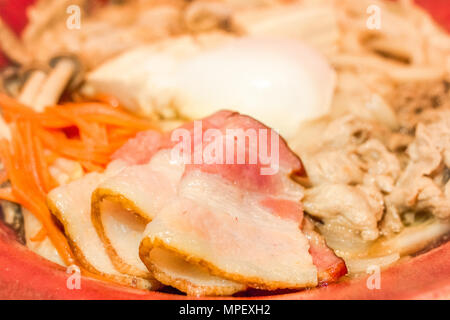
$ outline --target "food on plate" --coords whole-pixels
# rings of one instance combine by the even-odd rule
[[[0,73],[0,179],[1,219],[28,249],[54,263],[56,268],[77,266],[83,276],[144,291],[176,292],[190,296],[240,296],[303,291],[304,295],[314,297],[321,287],[340,288],[352,284],[358,287],[374,267],[392,278],[404,264],[407,273],[434,254],[430,249],[445,251],[450,233],[450,51],[450,37],[425,12],[410,1],[256,0],[243,2],[230,0],[199,0],[123,1],[115,4],[81,0],[69,3],[83,14],[82,28],[77,29],[77,20],[66,21],[68,1],[40,0],[29,9],[30,22],[19,38],[0,20],[1,48],[13,62]],[[382,28],[377,28],[377,18],[368,7],[373,5],[383,11]],[[0,225],[0,246],[15,247]],[[443,279],[449,270],[441,268]]]
[[[207,35],[197,41],[188,37],[172,39],[163,45],[159,43],[128,52],[94,70],[88,75],[87,88],[99,92],[114,93],[124,105],[141,114],[150,115],[156,113],[164,115],[176,114],[192,119],[199,119],[220,110],[239,106],[239,111],[250,115],[276,129],[286,138],[294,136],[300,123],[306,120],[318,118],[328,113],[335,86],[335,72],[322,56],[299,41],[276,39],[243,38],[238,40],[226,37],[217,44],[222,35]],[[290,113],[291,117],[286,119],[285,115]],[[241,76],[235,77],[238,72]],[[249,95],[255,98],[248,99]]]
[[[317,271],[311,259],[303,268],[300,262],[309,258],[287,261],[284,272],[276,271],[271,275],[262,274],[264,269],[276,269],[264,266],[258,273],[244,273],[243,265],[253,263],[261,264],[277,254],[281,245],[286,246],[286,251],[302,252],[309,257],[307,239],[301,233],[302,208],[298,202],[302,195],[302,188],[289,179],[291,173],[302,173],[301,164],[276,134],[276,144],[281,143],[280,174],[261,176],[259,171],[265,165],[259,160],[255,165],[213,164],[186,164],[174,161],[171,154],[177,146],[168,138],[173,134],[159,135],[154,132],[140,135],[126,144],[116,152],[115,161],[125,161],[131,165],[113,177],[102,182],[94,192],[92,198],[93,203],[92,210],[93,220],[113,260],[121,261],[122,267],[129,260],[128,267],[135,267],[140,257],[150,270],[157,269],[164,274],[155,277],[165,284],[167,274],[161,261],[154,262],[153,250],[161,249],[168,255],[181,256],[193,265],[220,264],[205,268],[214,275],[241,283],[241,290],[247,286],[259,288],[287,288],[302,287],[318,281]],[[136,213],[140,217],[142,228],[138,242],[142,240],[138,256],[137,251],[132,260],[119,252],[130,234],[113,232],[120,229],[113,224],[127,223],[125,219],[117,220],[117,214],[110,211],[115,206],[130,210],[130,226],[139,224],[133,217]],[[214,129],[225,132],[232,128],[265,129],[263,125],[250,118],[228,112],[221,112],[202,120],[202,133]],[[252,243],[258,241],[258,233],[265,232],[269,238],[267,226],[280,224],[280,230],[276,231],[261,248],[260,262],[255,261],[255,246],[243,247],[242,241]],[[195,253],[193,248],[220,245],[225,242],[231,251],[227,256],[242,263],[231,269],[218,260],[224,253],[225,247],[214,247]],[[185,277],[180,285],[208,291],[214,290],[196,283],[194,277]],[[294,279],[289,270],[308,277],[306,281],[299,277],[296,283],[270,284]],[[144,154],[138,154],[135,149],[152,140],[153,146]],[[192,136],[191,141],[195,141],[195,123],[183,126]],[[167,216],[174,225],[165,225],[162,219]],[[224,236],[209,244],[214,234]],[[186,211],[198,214],[191,217],[180,213]],[[278,262],[289,257],[280,252]],[[340,259],[335,259],[340,268],[346,268]],[[204,234],[204,228],[212,230],[210,234]],[[219,255],[205,256],[208,251]],[[264,220],[264,224],[258,227],[258,220]],[[281,280],[274,274],[285,274]],[[222,199],[226,200],[227,206],[221,206]],[[192,237],[189,241],[179,240],[187,237]],[[203,152],[211,145],[203,145]],[[268,144],[273,143],[272,139],[262,143]],[[193,227],[203,221],[202,227]],[[188,230],[200,232],[187,234]],[[330,250],[325,255],[334,256]],[[251,153],[250,145],[245,153]],[[325,281],[334,281],[332,276]],[[218,226],[217,230],[212,229],[213,225]],[[248,214],[254,210],[254,216]],[[240,250],[233,254],[240,245]],[[286,219],[293,221],[287,224]],[[217,294],[225,289],[220,288]],[[198,244],[192,245],[195,240]]]

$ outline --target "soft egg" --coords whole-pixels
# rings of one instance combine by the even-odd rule
[[[303,121],[320,117],[329,111],[336,80],[335,72],[325,59],[318,52],[297,40],[258,38],[217,38],[213,41],[197,41],[189,36],[167,40],[162,44],[150,45],[130,51],[106,63],[90,74],[87,82],[94,91],[116,95],[123,105],[132,111],[148,117],[155,113],[163,116],[177,114],[189,119],[200,119],[222,109],[234,110],[252,117],[279,131],[287,140],[293,137]]]
[[[222,109],[234,110],[251,116],[277,130],[287,139],[293,136],[303,121],[320,117],[329,111],[336,80],[335,72],[319,53],[295,40],[265,39],[252,39],[247,38],[234,41],[227,45],[198,54],[183,63],[177,73],[175,96],[175,106],[182,115],[192,119],[202,118]]]

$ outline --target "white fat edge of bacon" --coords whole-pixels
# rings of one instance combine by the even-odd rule
[[[93,193],[92,218],[100,238],[108,249],[108,253],[111,259],[120,264],[119,269],[124,271],[138,270],[137,273],[148,272],[139,257],[139,247],[145,227],[168,201],[175,196],[177,185],[184,170],[184,164],[171,162],[169,158],[170,154],[168,150],[162,150],[155,155],[148,164],[127,166],[122,171],[99,184]]]
[[[84,177],[62,186],[56,188],[49,192],[48,197],[49,206],[51,210],[64,226],[66,234],[68,235],[72,242],[82,254],[84,259],[94,268],[102,272],[115,275],[119,274],[115,269],[109,259],[101,242],[92,226],[91,219],[91,195],[99,183],[107,177],[108,171],[103,174],[94,172],[86,175]]]
[[[159,248],[153,248],[150,253],[145,255],[146,263],[152,271],[156,278],[160,281],[192,296],[228,296],[246,289],[245,285],[219,277],[211,275],[208,270],[202,267],[186,262],[183,258],[178,256],[167,250]]]
[[[90,173],[81,178],[70,183],[53,189],[47,196],[49,207],[54,215],[60,220],[70,241],[69,242],[80,264],[91,272],[100,274],[111,279],[125,284],[142,288],[155,288],[159,284],[153,279],[139,279],[120,273],[115,267],[107,254],[106,249],[99,237],[93,225],[91,217],[91,199],[92,193],[101,182],[110,176],[117,174],[124,167],[124,163],[120,161],[112,162],[104,173]]]
[[[176,196],[176,190],[185,168],[183,163],[170,160],[170,150],[165,149],[158,152],[153,156],[149,164],[129,166],[116,175],[101,183],[94,194],[100,195],[92,201],[102,202],[96,206],[100,211],[92,214],[98,214],[100,221],[98,232],[104,234],[102,238],[106,246],[111,246],[115,249],[108,252],[112,259],[122,261],[125,269],[136,268],[141,270],[144,265],[138,256],[139,244],[143,235],[146,219],[151,220],[162,207]],[[192,295],[227,295],[244,290],[246,286],[210,275],[196,265],[192,265],[178,258],[168,252],[163,255],[146,256],[144,260],[159,281]],[[118,206],[122,209],[117,213],[111,206]],[[134,207],[124,211],[124,207],[130,207],[129,202]],[[136,218],[136,212],[139,212],[140,217]],[[162,260],[154,261],[162,256]],[[109,206],[105,208],[105,204]]]
[[[101,218],[102,224],[101,231],[97,230],[111,260],[119,271],[126,273],[144,277],[148,274],[148,270],[139,258],[139,250],[138,250],[147,221],[132,212],[128,211],[118,203],[104,199],[100,205]],[[114,250],[110,251],[110,246]]]
[[[45,237],[42,241],[33,241],[32,238],[42,229],[42,225],[38,219],[29,211],[26,208],[22,207],[22,213],[24,221],[25,237],[27,247],[32,251],[49,260],[62,266],[66,266],[55,247],[52,243],[49,237]]]
[[[187,261],[206,266],[212,274],[242,283],[252,287],[263,289],[295,288],[312,287],[317,285],[317,270],[308,251],[309,247],[308,241],[295,221],[278,217],[260,204],[261,195],[249,193],[234,186],[215,175],[194,171],[184,178],[177,199],[164,208],[146,228],[144,240],[141,245],[141,258],[149,247],[161,247],[184,256]]]
[[[147,165],[130,166],[120,174],[103,183],[99,188],[107,191],[106,193],[114,194],[121,197],[132,204],[134,210],[138,212],[142,216],[146,217],[151,220],[163,202],[161,199],[167,196],[160,196],[161,193],[165,193],[163,184],[164,178],[155,174],[154,170],[149,170]],[[270,195],[275,198],[281,194],[285,199],[290,201],[299,202],[303,195],[302,188],[290,180],[288,176],[292,171],[301,170],[301,163],[297,157],[291,153],[286,144],[277,136],[280,141],[280,161],[280,172],[276,178],[282,179],[271,179],[271,177],[266,177],[265,183],[276,182],[277,192]],[[224,129],[227,128],[266,128],[265,126],[251,118],[227,111],[223,111],[203,120],[204,125],[204,129],[212,127]],[[213,167],[206,170],[224,174],[221,178],[231,179],[226,170],[230,168],[226,166],[215,168]],[[150,141],[144,134],[137,138],[137,142],[141,141],[146,142],[152,141],[152,145],[158,144],[158,141],[154,141],[155,135],[150,133]],[[193,172],[198,171],[199,167],[194,165],[184,172],[184,168],[180,169],[180,173]],[[149,190],[155,190],[156,187],[158,194],[156,197],[148,197]],[[153,156],[164,160],[159,162],[164,167],[169,168],[163,163],[172,160],[167,158]],[[131,151],[140,145],[135,141],[131,141],[132,146]],[[156,150],[150,150],[149,155],[151,162],[156,162],[151,157]],[[121,153],[132,164],[134,159],[128,159],[129,155]],[[240,179],[241,177],[232,172],[231,178],[235,178]],[[257,178],[254,174],[249,176],[252,180],[259,178],[259,172]],[[294,227],[297,233],[301,233],[298,229],[298,223]],[[269,191],[264,188],[258,190],[262,193]],[[192,130],[192,125],[183,126]],[[137,162],[141,162],[144,160],[140,157]],[[221,194],[221,190],[217,190],[217,194]],[[264,215],[268,214],[267,207]],[[221,179],[218,174],[216,178]],[[195,283],[195,278],[191,280]],[[171,147],[170,143],[166,146]],[[224,201],[223,198],[218,201]],[[164,142],[160,145],[164,146]],[[270,227],[269,223],[266,227]]]
[[[132,165],[127,167],[118,174],[113,176],[99,184],[95,193],[99,193],[103,196],[116,197],[127,201],[129,206],[132,206],[140,216],[148,221],[152,220],[160,209],[166,204],[167,200],[175,195],[177,186],[185,168],[184,164],[179,161],[170,161],[170,150],[162,150],[155,155],[148,164],[136,165]]]

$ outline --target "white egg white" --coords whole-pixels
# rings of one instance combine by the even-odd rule
[[[233,110],[253,117],[278,131],[287,139],[293,137],[303,121],[317,118],[329,112],[336,81],[336,74],[325,58],[313,49],[297,40],[258,38],[242,38],[230,40],[228,37],[223,43],[212,46],[206,46],[191,40],[173,40],[175,51],[169,42],[155,50],[155,45],[151,45],[129,52],[114,60],[108,62],[90,74],[88,82],[94,90],[118,95],[123,104],[133,111],[148,115],[155,111],[164,115],[164,109],[174,109],[179,114],[190,119],[197,119],[205,117],[221,109]],[[183,56],[183,48],[187,43],[186,54]]]
[[[295,40],[263,39],[246,38],[234,41],[228,45],[204,52],[189,59],[183,63],[177,73],[175,104],[181,114],[192,119],[201,118],[222,109],[234,110],[251,116],[277,130],[286,138],[292,137],[302,121],[316,118],[328,113],[336,81],[335,72],[321,56],[312,49]]]

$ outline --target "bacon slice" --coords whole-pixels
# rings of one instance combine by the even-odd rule
[[[259,206],[259,211],[249,207],[247,211],[258,211],[256,223],[250,213],[239,218],[243,221],[248,218],[246,225],[242,228],[241,233],[250,232],[255,239],[262,233],[267,232],[269,225],[284,225],[283,232],[279,231],[267,240],[275,242],[267,245],[279,245],[281,239],[288,229],[295,242],[291,252],[305,262],[301,277],[293,278],[286,272],[286,279],[279,280],[273,279],[269,281],[261,280],[266,275],[256,274],[239,275],[240,271],[234,270],[234,274],[227,277],[260,288],[296,287],[313,286],[317,281],[316,271],[309,255],[307,242],[299,230],[298,226],[302,216],[302,211],[299,202],[302,196],[301,188],[297,186],[289,179],[288,175],[293,172],[302,173],[302,166],[300,160],[290,151],[285,143],[276,133],[275,138],[278,145],[280,174],[266,175],[261,175],[261,169],[265,165],[260,161],[254,164],[187,164],[181,184],[187,184],[187,177],[196,175],[203,177],[195,183],[204,183],[214,185],[217,181],[220,186],[215,193],[210,193],[203,189],[196,192],[191,200],[192,208],[198,207],[204,209],[205,219],[210,216],[215,217],[217,221],[227,220],[231,213],[213,204],[208,208],[201,207],[205,201],[216,198],[217,203],[230,200],[223,197],[222,189],[230,184],[234,186],[232,192],[239,195],[234,202],[236,208],[234,215],[238,217],[243,204],[239,198],[243,193],[254,193],[254,206]],[[202,121],[199,134],[203,134],[209,129],[213,128],[219,131],[223,137],[227,136],[226,130],[266,130],[268,135],[273,134],[262,124],[248,117],[225,111],[216,114]],[[134,162],[122,149],[115,156],[124,159],[131,163],[139,163],[147,161],[153,156],[155,151],[153,147],[148,150],[147,160],[140,151]],[[184,125],[183,129],[189,130],[194,145],[191,151],[194,153],[198,142],[194,133],[197,129],[194,123]],[[124,188],[119,193],[126,194],[126,198],[133,203],[139,202],[143,197],[132,194]],[[171,148],[174,144],[166,137],[162,137],[161,141],[154,143],[162,148]],[[164,218],[163,212],[171,211],[165,207],[156,216],[151,224],[156,226],[158,221]],[[141,260],[147,261],[145,255],[151,252],[151,242],[147,242],[150,247],[142,246]],[[281,213],[291,215],[298,220],[294,223],[288,219],[277,217]],[[144,143],[155,136],[150,133],[149,137],[142,135],[136,139]],[[252,144],[244,144],[246,158],[249,159]],[[150,214],[151,204],[144,206],[139,206],[138,210],[145,210],[144,214]],[[139,144],[136,140],[125,146],[124,150],[130,149]],[[222,276],[229,271],[219,269],[219,271],[209,270]],[[265,143],[268,150],[272,147],[273,140],[267,139]],[[183,198],[179,190],[178,199],[184,205],[188,205]],[[211,231],[220,235],[221,230],[217,230],[215,224]],[[192,249],[184,248],[191,257]],[[183,219],[174,219],[180,223],[183,223]],[[288,283],[287,278],[293,281],[298,283]],[[302,251],[306,252],[304,256],[298,253]],[[147,201],[151,202],[150,197],[146,197]],[[265,224],[257,223],[264,220]],[[290,237],[285,237],[287,243]],[[177,229],[175,225],[169,227]],[[250,255],[250,250],[245,254]],[[262,220],[260,216],[266,216]]]
[[[145,227],[171,198],[175,197],[177,185],[184,170],[183,164],[171,162],[168,150],[162,150],[155,155],[148,164],[128,166],[115,175],[101,182],[92,194],[92,222],[100,238],[107,249],[107,253],[119,271],[147,278],[148,272],[146,267],[139,258],[139,246]]]
[[[149,254],[145,254],[144,258],[147,265],[151,266],[151,270],[155,276],[163,283],[170,285],[175,288],[192,296],[228,296],[246,289],[245,285],[218,277],[211,275],[208,270],[199,266],[186,262],[183,258],[178,256],[167,250],[157,248],[153,248]]]
[[[110,165],[107,171],[103,174],[95,173],[91,173],[80,179],[59,187],[51,191],[48,195],[48,205],[51,211],[59,220],[63,225],[71,246],[78,260],[84,268],[93,273],[99,274],[114,281],[140,288],[157,289],[160,285],[143,266],[144,272],[140,273],[139,276],[119,272],[107,254],[106,249],[96,232],[91,219],[91,194],[102,181],[122,170],[122,165],[117,162]]]
[[[183,180],[178,199],[163,209],[147,227],[140,251],[142,260],[152,247],[163,248],[183,256],[188,262],[205,266],[212,274],[242,283],[250,287],[272,290],[282,288],[302,288],[317,285],[317,271],[310,256],[308,240],[301,232],[297,223],[273,215],[270,211],[259,205],[260,197],[237,188],[217,176],[197,171],[186,176]]]
[[[103,181],[93,193],[92,217],[94,224],[112,259],[121,261],[126,267],[136,266],[138,258],[134,250],[126,252],[126,247],[135,245],[139,237],[130,238],[120,233],[119,226],[127,219],[117,219],[110,207],[115,205],[126,209],[132,218],[136,214],[148,222],[139,251],[140,258],[159,281],[191,294],[214,295],[230,294],[248,287],[271,290],[283,288],[299,288],[316,286],[319,281],[333,281],[340,272],[332,272],[337,258],[324,242],[312,241],[301,232],[300,227],[303,217],[301,201],[303,195],[302,188],[290,179],[291,174],[304,174],[301,162],[289,149],[284,141],[276,133],[273,140],[267,131],[269,139],[243,142],[246,160],[250,159],[250,152],[259,151],[262,145],[268,150],[278,147],[279,156],[278,171],[271,175],[262,175],[260,170],[269,166],[258,158],[256,163],[232,164],[181,163],[180,159],[174,162],[172,151],[177,147],[169,135],[149,131],[138,135],[115,154],[114,158],[127,162],[129,166],[116,175]],[[198,134],[204,135],[208,129],[214,129],[225,146],[228,138],[228,130],[268,130],[265,126],[251,118],[227,111],[223,111],[203,120],[199,130],[198,123],[191,123],[182,127],[193,142],[191,153],[207,148],[198,138]],[[177,266],[186,265],[185,273]]]

